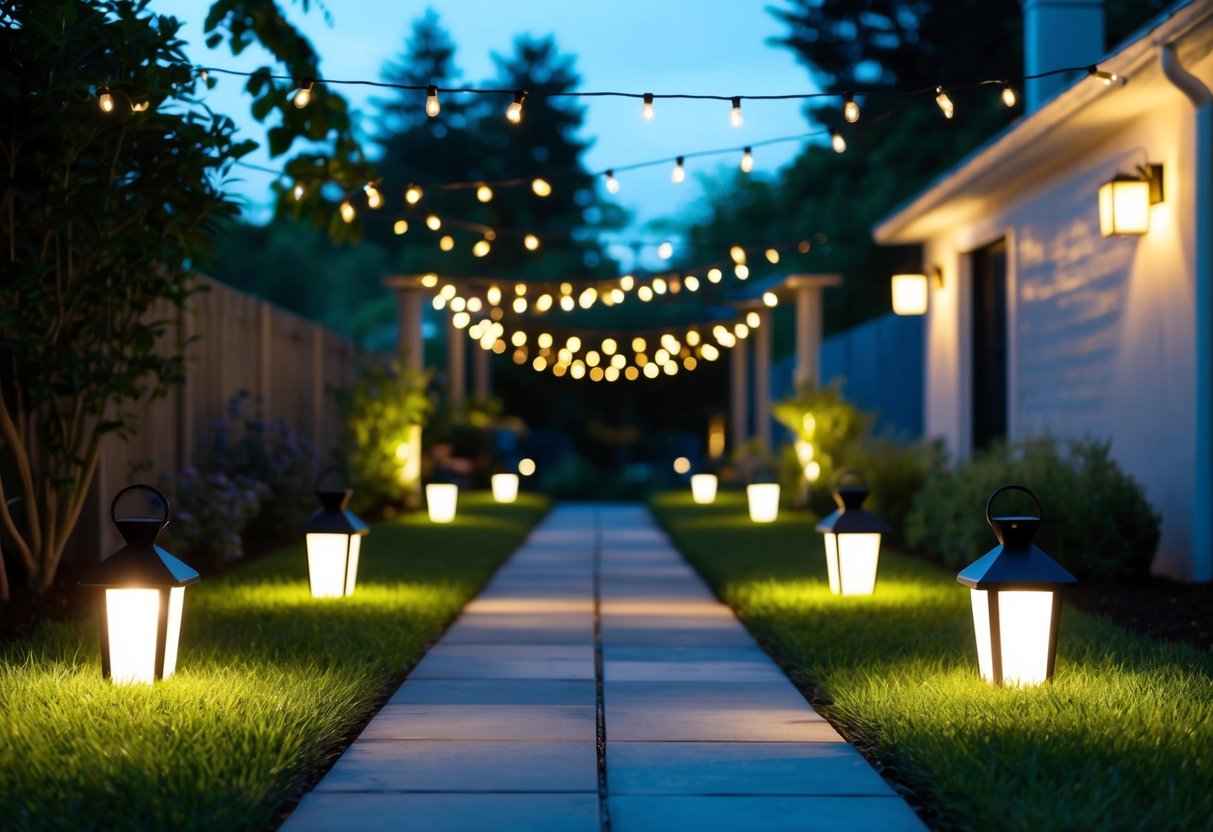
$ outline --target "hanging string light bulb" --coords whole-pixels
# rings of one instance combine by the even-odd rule
[[[743,118],[741,110],[741,97],[738,96],[731,99],[732,107],[730,114],[730,125],[734,128],[738,128],[742,126],[743,122]]]
[[[952,119],[954,115],[954,106],[950,98],[941,86],[937,86],[935,100],[946,119]]]
[[[363,189],[367,199],[368,207],[373,210],[381,207],[383,203],[382,195],[374,182],[368,182]]]
[[[542,198],[552,195],[552,187],[548,181],[537,176],[531,183],[532,191],[538,196]]]
[[[112,113],[115,107],[114,99],[108,87],[106,86],[100,86],[97,91],[98,93],[98,106],[103,113]]]
[[[292,192],[295,200],[299,201],[304,197],[305,189],[302,183],[296,183],[293,188]]]
[[[492,247],[489,241],[483,239],[476,242],[473,247],[473,253],[475,257],[481,258],[487,255]]]
[[[398,236],[405,234],[408,230],[408,222],[402,218],[394,222],[393,228],[394,233]]]
[[[744,173],[748,173],[752,172],[754,163],[752,151],[751,147],[748,146],[744,148],[740,163],[740,170]]]
[[[847,145],[845,140],[841,133],[836,129],[831,129],[830,132],[831,144],[832,148],[835,152],[840,154],[846,151]]]
[[[339,209],[341,217],[345,223],[352,223],[356,215],[356,212],[353,206],[348,199],[342,201]]]
[[[605,186],[608,192],[612,194],[615,194],[619,192],[620,186],[618,180],[615,178],[613,170],[607,170],[605,173]]]
[[[684,182],[686,174],[684,166],[684,157],[678,155],[675,165],[671,174],[671,181],[675,184],[680,184]]]
[[[453,236],[445,235],[439,239],[439,248],[444,252],[449,252],[453,250],[455,245]]]
[[[150,101],[136,102],[131,101],[131,112],[144,112],[148,110],[150,106]]]
[[[539,249],[540,245],[540,239],[534,234],[527,233],[524,238],[524,247],[529,251],[535,251]]]
[[[1098,80],[1106,86],[1109,86],[1119,79],[1117,73],[1102,70],[1096,65],[1092,65],[1088,67],[1088,75]]]
[[[415,185],[410,185],[405,192],[405,202],[410,205],[415,205],[421,200],[423,193],[421,188]]]
[[[520,123],[522,116],[522,109],[527,93],[524,91],[516,91],[513,100],[506,111],[506,117],[508,121],[515,124]]]
[[[432,84],[427,86],[425,110],[429,117],[436,117],[440,112],[441,108],[438,97],[438,90],[437,86]]]
[[[843,111],[844,119],[849,123],[856,123],[860,117],[860,111],[859,106],[854,99],[854,94],[849,92],[844,94],[844,106]]]
[[[493,198],[494,194],[492,188],[485,183],[480,183],[476,190],[476,196],[479,202],[484,203],[490,202]]]
[[[734,263],[740,265],[746,263],[747,257],[745,249],[739,245],[734,245],[730,247],[730,256]]]
[[[431,214],[426,217],[426,226],[432,231],[437,231],[441,229],[442,225],[442,221],[437,215]]]
[[[1017,95],[1015,89],[1008,84],[1002,87],[1001,94],[1002,103],[1008,108],[1013,108],[1017,102]]]
[[[652,93],[643,93],[642,116],[644,121],[648,122],[652,122],[655,116],[654,107],[654,97]]]
[[[301,80],[301,85],[295,93],[292,100],[294,106],[298,109],[305,109],[310,103],[313,96],[312,92],[314,85],[314,81],[311,77],[306,77]]]

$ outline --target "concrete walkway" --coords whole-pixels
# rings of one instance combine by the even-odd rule
[[[671,830],[920,830],[923,824],[853,749],[821,718],[670,545],[642,506],[563,505],[554,510],[466,610],[285,824],[284,830],[382,830],[564,832]]]

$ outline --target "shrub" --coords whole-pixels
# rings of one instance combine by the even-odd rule
[[[1087,439],[1063,442],[1046,436],[1010,446],[1000,445],[977,454],[948,471],[932,472],[915,500],[906,523],[908,543],[957,567],[972,561],[997,543],[983,516],[986,499],[1000,486],[1010,483],[1024,484],[1038,493],[1045,515],[1036,543],[1080,579],[1110,580],[1146,576],[1158,544],[1160,517],[1149,505],[1140,486],[1109,457],[1110,443]],[[1023,505],[1007,494],[1005,508]]]
[[[171,521],[164,533],[165,545],[172,552],[196,567],[217,568],[243,557],[241,532],[270,495],[267,487],[256,481],[238,481],[219,471],[206,471],[190,466],[177,478],[175,508]]]

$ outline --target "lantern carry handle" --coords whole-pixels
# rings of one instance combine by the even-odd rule
[[[868,482],[860,473],[853,469],[847,468],[842,470],[835,476],[834,483],[835,490],[842,487],[844,479],[849,477],[857,481],[861,488],[869,488]]]
[[[1043,521],[1043,509],[1040,500],[1034,491],[1024,485],[1014,484],[1010,484],[998,488],[988,499],[985,510],[985,516],[988,524],[993,528],[994,524],[991,515],[991,508],[994,501],[998,496],[1004,492],[1012,490],[1017,490],[1029,495],[1036,504],[1037,514],[1038,519]]]
[[[320,491],[323,480],[331,474],[343,474],[348,481],[348,472],[343,466],[332,466],[323,470],[318,474],[314,484],[314,490]]]
[[[163,509],[163,525],[168,523],[170,516],[170,502],[163,492],[151,485],[139,483],[125,487],[116,494],[111,503],[110,514],[112,523],[117,524],[116,507],[119,501],[126,495],[134,491],[143,490],[153,493],[161,504]]]

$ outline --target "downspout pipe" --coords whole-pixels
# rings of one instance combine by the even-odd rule
[[[1192,580],[1203,583],[1213,580],[1213,92],[1198,78],[1182,66],[1173,46],[1168,44],[1159,48],[1159,64],[1164,77],[1188,98],[1194,109],[1195,125],[1193,186],[1195,190],[1194,213],[1195,263],[1194,285],[1195,319],[1195,469],[1192,540],[1193,545]]]

